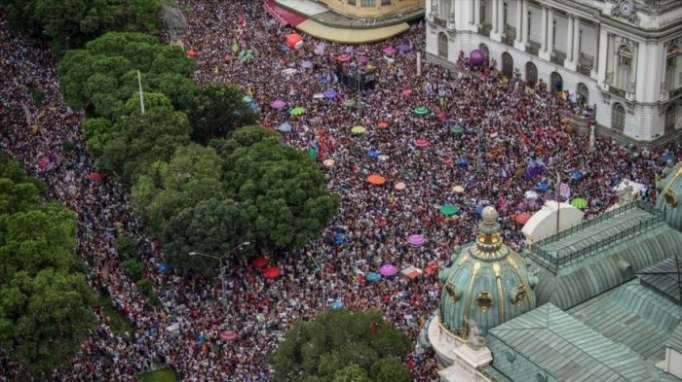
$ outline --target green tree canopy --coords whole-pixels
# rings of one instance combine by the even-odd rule
[[[410,344],[407,337],[383,319],[380,311],[352,312],[343,310],[325,312],[309,322],[298,321],[289,329],[272,358],[274,370],[273,381],[278,382],[298,381],[341,382],[352,381],[365,382],[388,382],[387,376],[393,378],[390,382],[408,382],[412,379],[409,372],[398,360],[403,357],[409,352]],[[389,366],[395,368],[394,372],[386,370]]]
[[[126,101],[138,91],[137,69],[141,72],[143,88],[148,92],[160,92],[166,95],[177,109],[185,111],[190,109],[195,98],[196,86],[190,77],[193,69],[191,60],[187,58],[181,48],[160,43],[155,37],[139,33],[128,33],[110,32],[86,44],[85,48],[67,52],[59,65],[60,86],[66,100],[74,109],[84,108],[89,116],[102,116],[112,120],[124,113]]]
[[[244,94],[238,87],[219,83],[210,83],[199,89],[193,108],[190,113],[193,129],[192,139],[196,142],[206,144],[212,139],[225,137],[227,133],[237,128],[255,123],[256,115],[243,100]]]
[[[318,166],[304,153],[280,143],[262,128],[250,128],[246,130],[238,129],[228,137],[227,142],[213,142],[223,155],[224,182],[229,194],[244,207],[250,218],[253,237],[260,248],[276,249],[285,248],[299,248],[318,236],[336,211],[337,199],[326,189],[326,181]],[[258,135],[265,139],[255,142],[246,139],[247,146],[233,145],[246,136],[251,137]]]
[[[248,217],[240,205],[229,199],[220,200],[216,199],[209,199],[199,202],[196,206],[184,209],[177,215],[171,219],[162,236],[166,257],[170,265],[183,272],[194,272],[206,275],[215,275],[218,271],[218,261],[205,257],[225,258],[236,255],[236,250],[239,244],[249,240]],[[193,252],[202,254],[206,256],[197,255],[191,256]]]
[[[160,25],[159,17],[162,1],[158,0],[55,0],[5,0],[6,6],[11,20],[15,27],[19,27],[47,37],[53,41],[53,48],[58,53],[68,49],[81,47],[89,40],[109,31],[134,31],[158,34]]]
[[[221,160],[213,148],[192,144],[185,146],[178,146],[169,163],[158,161],[151,165],[137,180],[132,190],[132,199],[133,205],[145,218],[151,231],[158,235],[162,234],[169,221],[184,209],[193,207],[202,201],[213,198],[222,199],[225,195],[224,187],[221,182]]]

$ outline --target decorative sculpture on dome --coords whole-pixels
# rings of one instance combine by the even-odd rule
[[[475,350],[480,349],[485,346],[486,342],[485,343],[485,338],[481,336],[481,331],[475,321],[471,319],[467,319],[466,321],[469,328],[469,334],[467,342],[470,347]]]

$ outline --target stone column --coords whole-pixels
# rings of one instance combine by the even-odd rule
[[[492,16],[491,25],[492,27],[490,35],[490,39],[497,41],[501,41],[502,33],[500,29],[500,23],[499,19],[503,16],[499,13],[500,9],[499,3],[503,0],[492,0]]]
[[[539,53],[540,57],[550,62],[553,50],[553,12],[552,8],[545,7],[543,10],[543,24],[545,27],[543,30],[543,40],[544,46]]]
[[[604,71],[600,71],[600,67],[605,59],[606,41],[606,36],[602,42],[602,30],[600,24],[596,24],[596,39],[594,57],[594,61],[592,71],[590,75],[598,83],[604,80]],[[604,57],[602,57],[602,50],[604,50]],[[605,70],[605,64],[604,67]]]
[[[576,18],[570,14],[568,17],[568,26],[566,36],[567,40],[566,47],[566,57],[564,61],[564,66],[568,69],[574,71],[577,69],[577,65],[576,61],[574,45],[577,46],[578,43],[575,38],[575,30]]]
[[[474,10],[473,8],[474,19],[473,23],[475,31],[477,31],[480,27],[480,23],[481,17],[480,13],[481,7],[481,0],[474,0]]]
[[[597,55],[598,57],[596,79],[599,86],[605,88],[607,72],[607,61],[609,46],[609,39],[607,31],[600,27],[599,34],[598,50]]]
[[[527,0],[519,0],[519,2],[517,5],[517,36],[514,42],[514,48],[525,52],[528,39],[528,29],[529,25],[528,14],[528,4]]]

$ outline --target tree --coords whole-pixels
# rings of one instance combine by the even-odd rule
[[[32,276],[27,272],[17,272],[9,282],[0,285],[0,343],[4,351],[22,366],[27,372],[38,376],[47,377],[52,369],[65,363],[79,348],[80,342],[94,323],[94,316],[89,307],[94,301],[93,295],[82,274],[73,274],[63,273],[47,268]]]
[[[255,123],[256,115],[243,100],[244,93],[236,86],[214,83],[210,83],[199,90],[190,114],[193,129],[192,138],[195,142],[206,144],[212,139],[225,137],[227,133],[237,128]]]
[[[139,33],[126,33],[110,32],[86,44],[86,48],[68,51],[59,64],[60,86],[66,100],[73,109],[85,109],[89,117],[101,116],[113,121],[122,114],[127,100],[138,91],[138,69],[141,73],[144,90],[148,92],[159,92],[168,96],[174,107],[182,111],[188,111],[192,106],[196,93],[196,87],[191,78],[193,68],[192,61],[185,56],[180,47],[162,44],[154,37]]]
[[[221,160],[213,148],[192,144],[186,146],[179,146],[168,163],[159,161],[148,167],[146,171],[138,178],[132,190],[132,200],[134,208],[145,218],[151,231],[157,235],[161,235],[169,221],[181,211],[187,208],[193,207],[200,202],[211,198],[222,199],[225,194],[224,187],[221,182]]]
[[[209,199],[199,202],[196,206],[184,209],[176,216],[171,219],[162,235],[166,257],[173,267],[184,272],[194,272],[209,276],[214,275],[219,271],[217,262],[204,256],[190,256],[191,251],[218,258],[225,258],[235,255],[234,251],[239,243],[249,240],[248,216],[240,205],[229,199],[220,200],[216,199]]]
[[[274,369],[273,382],[301,381],[322,381],[327,382],[348,381],[387,382],[386,376],[392,376],[391,382],[407,382],[411,380],[410,372],[398,360],[409,352],[410,346],[408,338],[383,319],[380,311],[352,312],[344,310],[322,313],[310,322],[296,321],[288,331],[272,357],[272,364]],[[384,337],[401,339],[394,343],[394,348],[386,349],[378,345],[382,343]],[[387,371],[388,366],[396,368],[395,372]]]
[[[280,143],[263,132],[265,139],[247,146],[238,146],[230,151],[229,147],[235,140],[229,137],[228,142],[213,144],[227,149],[221,150],[223,155],[224,180],[228,193],[243,206],[250,218],[252,235],[260,249],[283,249],[300,248],[319,235],[336,211],[337,199],[326,189],[326,181],[318,166],[304,153]],[[241,133],[240,128],[230,135],[239,137]],[[250,135],[254,135],[254,129],[249,129]]]
[[[52,40],[54,49],[58,54],[68,49],[81,47],[89,40],[109,31],[134,31],[158,34],[160,23],[158,18],[161,7],[161,0],[69,0],[6,0],[7,6],[10,18],[14,26],[28,30],[36,34],[40,34]]]

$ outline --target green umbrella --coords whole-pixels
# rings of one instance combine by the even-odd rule
[[[362,126],[355,126],[351,128],[351,133],[355,135],[362,135],[366,132],[366,128],[365,128]]]
[[[305,113],[306,112],[305,108],[301,107],[302,106],[298,106],[290,110],[290,115],[295,116],[299,116]]]
[[[414,109],[414,113],[419,116],[423,116],[427,114],[428,114],[429,111],[427,107],[423,106],[421,106]]]
[[[62,147],[65,151],[70,151],[74,149],[75,147],[74,143],[71,141],[67,139],[65,139],[61,141]]]
[[[457,125],[452,126],[450,130],[453,134],[461,134],[465,131],[464,130],[460,125],[456,124]]]
[[[344,106],[349,107],[354,107],[356,105],[356,101],[353,99],[348,99],[343,102],[343,104]]]
[[[460,208],[456,205],[454,205],[449,203],[444,205],[439,209],[440,213],[446,216],[450,216],[459,214]]]
[[[587,207],[588,203],[589,202],[585,199],[583,198],[576,198],[572,200],[570,204],[575,207],[579,209],[583,209]]]

